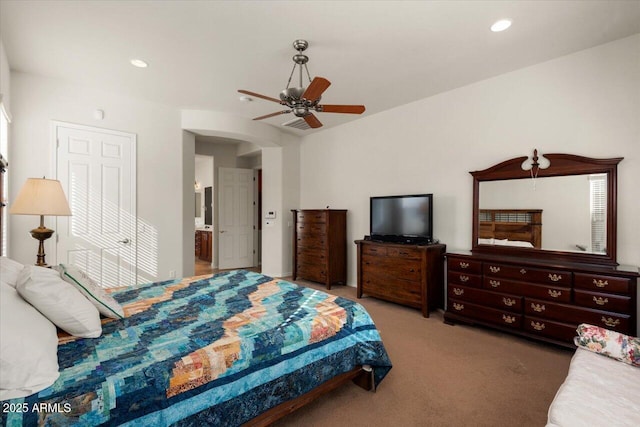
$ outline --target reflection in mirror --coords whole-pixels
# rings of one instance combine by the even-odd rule
[[[201,210],[202,200],[201,202],[202,195],[200,192],[196,192],[195,195],[195,218],[199,218],[203,215],[201,214],[202,208]]]
[[[545,177],[531,179],[517,179],[493,181],[484,181],[479,184],[479,231],[477,245],[500,245],[526,247],[557,251],[605,254],[607,238],[607,173]]]

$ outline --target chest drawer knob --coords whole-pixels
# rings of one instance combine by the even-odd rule
[[[545,311],[546,309],[545,305],[543,304],[541,304],[531,303],[531,308],[536,312],[541,313]]]
[[[460,296],[464,294],[464,289],[458,288],[453,288],[453,293],[458,296]]]
[[[527,270],[523,268],[520,270],[520,272],[523,276],[524,275],[527,273]]]
[[[464,309],[464,305],[462,304],[457,303],[453,303],[453,308],[458,311],[460,311]]]
[[[500,271],[500,267],[493,266],[489,266],[489,270],[493,273],[498,273]]]
[[[516,300],[514,299],[503,297],[503,299],[502,300],[505,305],[506,306],[510,307],[516,304]]]
[[[495,288],[499,287],[501,283],[499,280],[491,280],[493,279],[489,280],[490,285]]]
[[[502,316],[503,321],[508,324],[511,324],[515,322],[516,320],[517,319],[513,316],[509,316],[504,314]]]
[[[540,331],[544,330],[546,326],[545,325],[544,323],[531,321],[531,325],[535,330]]]
[[[594,295],[593,300],[597,305],[605,306],[608,302],[608,298],[596,297]]]
[[[554,282],[556,282],[562,279],[562,277],[561,275],[553,274],[549,273],[549,279]]]
[[[465,282],[467,282],[469,280],[469,276],[464,275],[460,275],[460,281]]]
[[[601,320],[606,326],[611,327],[615,327],[619,325],[620,324],[620,320],[618,319],[614,319],[610,317],[609,318],[605,318],[604,315],[601,319]]]
[[[607,285],[608,287],[608,280],[599,280],[593,279],[593,283],[596,287],[601,288],[605,288]]]
[[[459,263],[460,267],[460,268],[465,269],[469,267],[469,263],[465,262],[460,261],[462,262]]]
[[[548,292],[549,296],[550,296],[553,298],[557,298],[561,296],[562,295],[562,291],[555,290],[553,289],[549,289]]]

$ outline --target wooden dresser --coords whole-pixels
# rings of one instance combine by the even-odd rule
[[[210,262],[212,261],[212,231],[208,230],[195,230],[195,257],[202,260]]]
[[[293,231],[293,280],[300,278],[325,284],[328,290],[335,284],[346,284],[346,210],[323,209],[325,210],[292,210],[294,226]]]
[[[421,309],[423,317],[429,317],[429,311],[439,307],[443,309],[444,260],[443,256],[446,246],[442,244],[424,245],[416,245],[384,243],[367,240],[357,240],[357,297],[361,298],[363,294],[389,301]]]
[[[447,309],[444,316],[446,323],[461,322],[488,326],[549,342],[572,347],[577,326],[581,323],[587,323],[635,336],[637,332],[636,306],[638,269],[574,263],[551,262],[532,259],[465,252],[447,253]]]

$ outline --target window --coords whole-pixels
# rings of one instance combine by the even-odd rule
[[[589,176],[590,188],[590,204],[591,226],[591,243],[592,251],[598,253],[606,253],[607,200],[607,187],[606,174],[593,174]]]

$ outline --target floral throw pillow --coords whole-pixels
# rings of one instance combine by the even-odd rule
[[[578,336],[574,338],[574,343],[578,346],[593,352],[605,355],[633,366],[640,367],[640,338],[629,336],[610,330],[596,326],[587,324],[580,324],[577,329]]]

